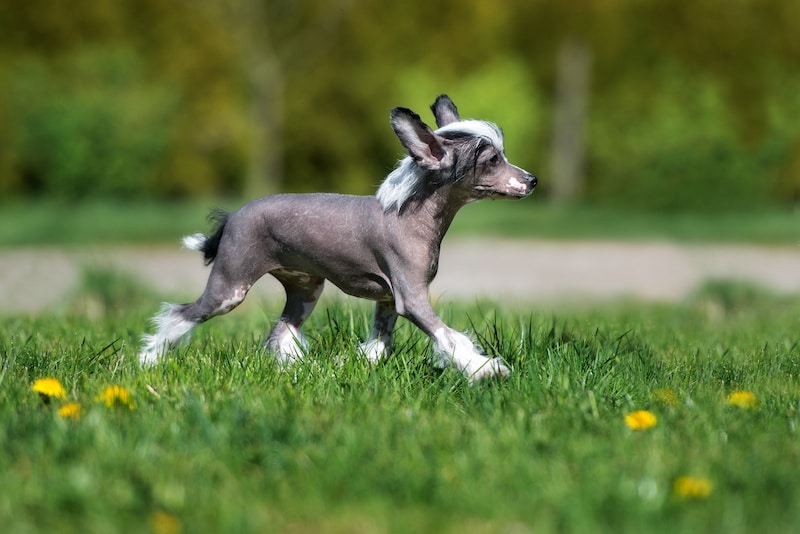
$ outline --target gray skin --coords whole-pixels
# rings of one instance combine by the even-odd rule
[[[236,307],[257,280],[268,272],[281,282],[286,292],[286,303],[280,318],[266,341],[267,348],[284,364],[302,357],[306,348],[300,330],[320,296],[326,279],[349,295],[376,301],[372,333],[361,349],[370,361],[377,361],[390,353],[394,325],[398,316],[406,317],[436,342],[436,365],[458,367],[471,382],[496,375],[506,376],[510,370],[498,359],[491,360],[479,354],[466,337],[443,324],[428,300],[428,286],[437,273],[441,242],[458,210],[467,203],[484,198],[522,198],[532,193],[537,178],[508,162],[497,143],[476,142],[469,128],[452,136],[437,135],[410,110],[396,107],[391,114],[391,125],[417,167],[427,178],[402,205],[383,206],[376,196],[355,196],[323,193],[272,195],[253,201],[220,221],[215,235],[204,239],[194,247],[204,251],[213,265],[204,293],[193,303],[168,307],[156,321],[160,332],[146,338],[140,360],[142,364],[154,363],[194,326]],[[456,106],[443,94],[431,107],[440,128],[460,122]]]

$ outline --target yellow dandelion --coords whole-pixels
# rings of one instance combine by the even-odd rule
[[[150,521],[153,531],[157,534],[180,534],[182,527],[181,523],[178,518],[166,512],[160,511],[156,511],[150,515]]]
[[[689,476],[681,476],[676,479],[673,486],[673,490],[676,495],[683,498],[692,499],[702,499],[707,497],[711,494],[712,486],[709,479]]]
[[[739,391],[735,391],[729,394],[727,398],[727,403],[734,406],[745,409],[756,408],[760,402],[757,397],[753,392],[741,390]]]
[[[678,397],[675,391],[669,388],[659,388],[652,391],[652,396],[653,400],[663,405],[668,406],[675,406],[679,403]]]
[[[652,412],[645,410],[639,410],[630,413],[625,416],[625,422],[628,427],[634,430],[646,430],[656,425],[657,423],[657,418]]]
[[[95,397],[95,401],[105,403],[106,407],[110,408],[117,407],[126,407],[130,409],[134,409],[135,405],[131,399],[131,396],[128,390],[118,385],[111,385],[106,388],[103,393]]]
[[[32,391],[38,393],[45,403],[49,403],[50,399],[53,398],[64,399],[66,396],[66,391],[58,379],[54,378],[42,378],[36,380],[31,387]]]
[[[81,413],[81,405],[76,402],[71,402],[63,405],[57,412],[58,415],[65,419],[79,420]]]

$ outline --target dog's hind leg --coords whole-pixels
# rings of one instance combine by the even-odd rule
[[[323,290],[325,279],[305,274],[286,271],[277,271],[272,273],[283,285],[286,293],[286,303],[279,319],[271,331],[265,343],[267,350],[274,355],[279,365],[286,366],[302,359],[308,348],[307,342],[301,331],[301,327],[313,310]]]
[[[392,299],[385,301],[378,301],[375,306],[372,325],[372,330],[369,339],[360,345],[360,351],[369,362],[376,363],[391,354],[393,331],[398,316],[395,309],[395,303]]]
[[[187,319],[183,313],[187,305],[165,303],[160,312],[150,320],[156,327],[156,332],[152,334],[145,334],[142,338],[142,345],[138,357],[141,366],[147,366],[156,364],[168,350],[175,346],[181,339],[188,335],[197,323]]]
[[[213,317],[227,313],[239,305],[244,299],[252,283],[246,282],[231,283],[216,263],[210,275],[203,295],[195,302],[188,304],[165,304],[160,313],[152,319],[157,328],[155,334],[143,336],[139,359],[140,365],[144,366],[156,364],[167,351],[175,346],[191,332],[195,326],[208,320]]]

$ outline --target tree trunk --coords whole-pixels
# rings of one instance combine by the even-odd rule
[[[591,51],[585,42],[574,38],[563,39],[558,49],[553,141],[551,151],[551,167],[552,199],[557,202],[568,202],[574,200],[582,192],[584,177],[585,145],[585,133],[591,64]]]
[[[280,188],[283,176],[283,128],[284,84],[280,61],[273,54],[265,53],[253,66],[250,76],[250,107],[252,139],[248,167],[243,192],[247,198],[254,198],[277,192]]]

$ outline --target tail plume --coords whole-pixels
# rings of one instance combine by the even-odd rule
[[[203,246],[207,238],[204,234],[200,233],[196,233],[191,235],[185,236],[182,239],[182,244],[184,248],[191,250],[199,251],[203,251]]]
[[[225,226],[230,214],[222,210],[213,210],[208,217],[209,221],[214,223],[212,234],[208,236],[198,233],[183,237],[182,242],[183,246],[188,249],[203,252],[206,266],[211,264],[216,257]]]

